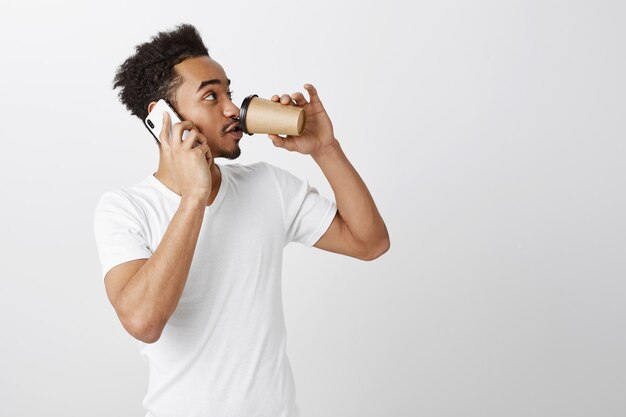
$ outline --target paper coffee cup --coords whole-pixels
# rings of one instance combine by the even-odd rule
[[[261,98],[254,94],[245,98],[240,109],[240,125],[244,133],[251,135],[255,133],[287,135],[300,136],[304,129],[306,121],[306,115],[303,109],[295,106],[287,105]]]

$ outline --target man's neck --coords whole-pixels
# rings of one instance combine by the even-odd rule
[[[168,188],[181,197],[182,195],[174,182],[169,167],[160,161],[158,169],[153,175]],[[221,171],[212,159],[210,168],[212,180],[212,189],[206,204],[211,206],[220,188],[222,178]]]

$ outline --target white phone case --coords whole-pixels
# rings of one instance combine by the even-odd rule
[[[170,127],[177,123],[181,122],[181,120],[175,111],[169,106],[165,100],[159,99],[157,103],[144,121],[146,126],[155,138],[160,141],[160,135],[163,123],[163,113],[168,112],[170,116]],[[185,130],[182,135],[182,140],[184,141],[189,131]],[[170,137],[171,139],[173,133],[170,128]]]

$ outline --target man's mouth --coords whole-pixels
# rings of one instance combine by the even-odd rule
[[[240,125],[239,121],[236,121],[231,124],[225,129],[225,133],[238,132],[242,131]]]
[[[240,121],[236,121],[231,124],[225,129],[225,134],[229,134],[232,137],[237,140],[242,138],[243,134],[243,132],[240,126]]]

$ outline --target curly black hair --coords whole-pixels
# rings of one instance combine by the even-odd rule
[[[195,27],[189,24],[179,24],[174,30],[158,33],[148,42],[135,46],[136,53],[128,58],[118,67],[113,82],[113,89],[122,87],[118,94],[119,99],[133,115],[137,116],[143,122],[149,113],[147,109],[149,102],[164,98],[177,108],[175,93],[183,81],[182,77],[175,71],[174,66],[188,58],[200,56],[209,56],[208,51]],[[159,142],[155,139],[156,143],[160,146]]]

